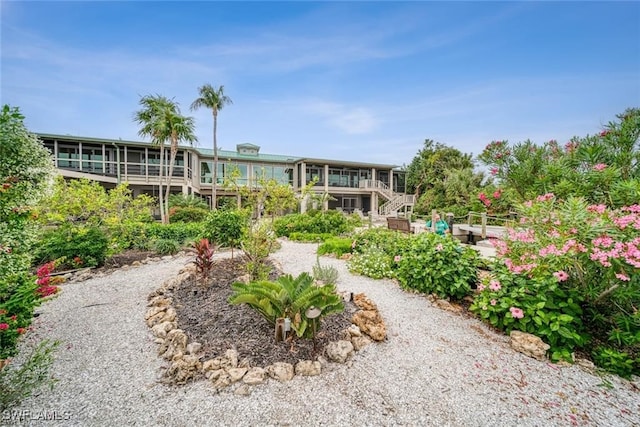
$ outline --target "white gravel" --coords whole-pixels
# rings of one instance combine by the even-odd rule
[[[229,390],[216,394],[208,382],[201,381],[182,387],[168,387],[157,382],[165,362],[157,357],[157,346],[143,320],[148,294],[180,269],[190,259],[179,257],[76,283],[65,284],[60,296],[41,307],[28,342],[47,337],[62,341],[52,371],[59,381],[53,390],[44,389],[1,418],[0,425],[52,425],[42,417],[66,418],[59,425],[98,426],[138,425],[151,426],[255,426],[259,425],[308,426],[376,426],[398,425],[423,426],[640,426],[640,397],[637,378],[634,384],[613,376],[599,376],[575,366],[560,366],[535,360],[515,352],[509,347],[507,338],[491,331],[478,321],[433,307],[424,296],[404,292],[392,281],[370,279],[349,274],[344,261],[322,257],[321,264],[335,266],[340,272],[339,289],[355,293],[364,292],[377,304],[387,324],[389,335],[387,342],[368,346],[356,355],[348,365],[335,365],[318,377],[296,377],[286,384],[271,380],[253,388],[250,396],[238,396]],[[309,272],[316,261],[315,244],[300,244],[285,241],[275,257],[289,273]]]

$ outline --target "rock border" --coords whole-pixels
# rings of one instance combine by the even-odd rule
[[[163,373],[162,382],[175,385],[182,385],[195,380],[202,376],[213,385],[214,390],[220,391],[237,383],[233,393],[240,395],[251,395],[251,386],[262,384],[269,378],[282,382],[290,381],[295,376],[315,376],[330,368],[330,363],[346,364],[355,353],[374,341],[383,341],[387,338],[386,327],[377,307],[365,294],[347,294],[359,309],[352,317],[352,324],[343,332],[341,340],[327,344],[325,351],[314,360],[302,360],[295,364],[283,362],[277,362],[265,367],[251,366],[247,359],[239,360],[239,353],[234,349],[227,349],[224,355],[203,361],[202,344],[197,342],[190,342],[185,332],[177,327],[177,313],[173,305],[173,291],[196,276],[196,267],[194,263],[189,263],[179,271],[177,276],[166,280],[159,288],[149,294],[145,321],[155,337],[154,341],[158,346],[158,355],[171,363]]]

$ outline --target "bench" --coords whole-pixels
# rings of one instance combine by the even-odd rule
[[[387,217],[387,223],[388,229],[410,234],[414,233],[414,229],[411,225],[409,219],[405,218],[391,218]]]

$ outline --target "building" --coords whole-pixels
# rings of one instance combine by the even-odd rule
[[[313,192],[320,194],[327,194],[331,196],[324,204],[323,209],[338,209],[347,212],[360,211],[364,213],[371,212],[386,216],[396,215],[400,212],[410,212],[414,204],[414,196],[405,194],[405,173],[393,165],[376,164],[259,153],[261,147],[251,144],[238,144],[235,151],[218,150],[217,197],[237,197],[232,189],[224,187],[225,179],[235,175],[237,184],[255,187],[259,177],[272,178],[283,184],[290,184],[297,193],[314,180]],[[54,156],[56,169],[66,178],[85,178],[97,181],[107,188],[112,188],[121,182],[127,182],[135,195],[144,193],[158,197],[158,182],[160,158],[160,149],[151,143],[38,133],[39,137]],[[195,194],[211,200],[212,191],[213,150],[193,147],[180,146],[177,154],[172,174],[171,193]]]

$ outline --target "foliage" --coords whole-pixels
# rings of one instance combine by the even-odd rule
[[[368,247],[379,247],[392,259],[397,255],[401,254],[411,243],[412,235],[399,232],[385,228],[369,228],[361,231],[355,234],[351,242],[352,252],[357,253],[362,253],[366,251]]]
[[[160,238],[152,241],[152,249],[157,253],[161,255],[172,255],[180,251],[181,245],[176,240]]]
[[[193,242],[193,250],[195,254],[195,261],[196,269],[201,278],[202,282],[205,283],[214,265],[213,256],[215,252],[215,246],[210,244],[209,239],[204,238],[197,242]]]
[[[160,95],[147,95],[141,97],[139,102],[141,109],[134,114],[134,121],[140,125],[139,136],[144,137],[150,137],[152,144],[160,146],[160,172],[159,181],[160,207],[162,223],[168,223],[168,201],[176,156],[180,141],[192,144],[197,140],[195,133],[195,126],[193,117],[183,116],[177,102]],[[165,143],[170,142],[170,152],[169,169],[167,175],[168,181],[163,201],[163,175],[162,177]]]
[[[337,281],[339,275],[338,271],[335,267],[331,266],[322,266],[318,257],[315,265],[314,265],[312,270],[314,279],[320,281],[325,284],[335,284]]]
[[[248,219],[247,214],[242,210],[216,210],[209,213],[205,223],[207,237],[221,247],[229,247],[234,248],[239,247],[242,240],[247,232],[248,226]]]
[[[209,209],[205,209],[196,207],[171,207],[169,211],[170,222],[181,222],[185,223],[194,222],[199,222],[204,221],[209,213]]]
[[[236,283],[232,286],[234,293],[229,299],[230,304],[239,304],[246,303],[256,310],[274,326],[278,318],[291,318],[291,325],[297,336],[303,338],[313,338],[314,331],[319,329],[321,318],[344,310],[342,299],[337,293],[334,285],[316,286],[311,276],[307,273],[303,273],[294,279],[291,275],[281,276],[276,282],[266,281],[252,282],[248,284]],[[312,307],[320,309],[321,315],[313,320],[306,317],[306,311]]]
[[[490,169],[491,173],[503,189],[511,191],[515,202],[522,202],[543,194],[552,193],[563,200],[571,196],[582,197],[590,204],[603,204],[615,208],[636,203],[640,198],[640,109],[632,108],[617,116],[618,121],[607,124],[601,133],[583,138],[574,138],[561,147],[556,140],[552,140],[540,145],[527,141],[510,145],[505,141],[492,141],[477,158]]]
[[[316,211],[310,211],[302,214],[297,213],[289,214],[279,218],[274,221],[274,228],[278,236],[285,236],[289,237],[292,233],[299,232],[320,234],[325,233],[333,235],[338,235],[352,231],[355,227],[348,221],[346,216],[337,211],[328,211],[324,212]]]
[[[352,249],[352,245],[353,239],[346,237],[329,237],[320,244],[317,251],[318,255],[333,254],[337,257],[340,257],[347,253],[351,253]]]
[[[328,233],[318,233],[298,232],[294,232],[289,235],[289,239],[293,241],[304,242],[321,242],[326,240],[332,237],[332,235]]]
[[[54,171],[51,155],[34,134],[30,133],[24,125],[24,118],[17,109],[5,105],[0,114],[0,384],[0,411],[4,411],[16,404],[23,398],[29,396],[36,387],[45,382],[50,364],[50,356],[55,346],[42,342],[32,355],[28,356],[20,368],[7,367],[8,358],[16,354],[18,337],[25,332],[31,323],[34,309],[42,300],[36,291],[40,286],[28,270],[32,260],[32,249],[37,230],[32,211],[48,188]]]
[[[187,242],[191,242],[206,236],[206,226],[202,223],[181,223],[167,224],[151,223],[145,225],[144,232],[147,239],[152,240],[164,239],[168,240],[172,240],[181,245]]]
[[[199,97],[194,100],[189,108],[193,111],[202,107],[211,109],[213,117],[213,151],[214,155],[212,189],[212,206],[217,207],[217,180],[218,158],[217,135],[217,122],[218,112],[223,109],[226,105],[232,104],[231,98],[224,94],[224,85],[217,88],[208,83],[198,88]]]
[[[414,211],[419,214],[431,213],[431,209],[442,209],[446,207],[448,211],[457,206],[462,211],[455,214],[466,213],[484,178],[482,173],[474,172],[471,154],[465,154],[456,149],[428,139],[424,143],[424,147],[419,151],[407,168],[406,180],[407,192],[416,194],[418,200]]]
[[[588,352],[597,347],[614,349],[620,354],[628,354],[630,360],[636,360],[640,354],[640,323],[636,309],[640,304],[640,205],[635,205],[612,210],[603,205],[590,205],[582,198],[571,198],[559,202],[553,194],[546,194],[519,206],[521,221],[520,227],[509,230],[507,238],[495,242],[500,262],[494,271],[502,277],[494,277],[511,297],[516,295],[522,305],[512,305],[524,311],[524,316],[514,323],[516,328],[523,329],[544,337],[552,347],[552,358],[566,358],[576,348],[583,348]],[[476,310],[482,309],[489,297],[481,294],[482,300],[474,303]],[[499,327],[505,326],[500,319],[488,319]],[[539,307],[544,300],[538,295],[545,295],[552,301]],[[586,331],[592,336],[590,342],[585,339]],[[539,320],[534,317],[539,311],[543,314]],[[504,309],[497,316],[507,315]],[[529,291],[539,296],[530,297]]]
[[[247,234],[243,240],[241,246],[247,259],[246,265],[247,271],[253,280],[263,280],[267,278],[271,267],[267,263],[268,255],[275,249],[276,241],[276,236],[269,223],[263,221],[254,223],[249,229]]]
[[[208,209],[209,207],[207,203],[204,199],[193,194],[188,195],[181,193],[176,194],[170,194],[168,201],[169,207],[190,208],[195,208]]]
[[[573,349],[584,344],[587,338],[582,322],[581,295],[574,290],[563,289],[555,278],[543,277],[530,278],[522,275],[513,276],[504,264],[498,264],[492,272],[492,276],[484,279],[478,286],[479,292],[470,308],[470,310],[493,326],[509,333],[513,328],[537,335],[550,345],[549,353],[552,360],[571,360]]]
[[[53,353],[60,343],[57,341],[52,342],[44,339],[27,357],[25,361],[18,368],[11,365],[0,369],[0,388],[3,392],[0,395],[0,412],[5,411],[14,406],[19,404],[22,400],[32,395],[35,390],[44,385],[53,386],[56,380],[48,374],[53,362]]]
[[[476,251],[467,247],[462,247],[458,241],[448,236],[443,236],[433,233],[422,233],[411,239],[411,245],[397,258],[398,266],[397,276],[402,287],[416,290],[425,293],[433,293],[442,298],[448,298],[461,299],[470,292],[471,284],[475,282],[477,275],[478,255]]]
[[[632,359],[628,353],[622,352],[611,348],[599,347],[594,350],[592,354],[593,359],[597,365],[605,370],[616,374],[627,379],[631,379],[632,375],[638,372],[638,365],[640,361]]]
[[[109,242],[103,231],[98,227],[78,225],[66,224],[59,227],[44,232],[34,255],[35,260],[42,263],[54,260],[61,260],[63,265],[70,268],[75,267],[71,263],[76,257],[80,258],[85,266],[102,266],[107,255],[108,247]]]
[[[362,275],[376,279],[389,278],[394,277],[393,266],[393,260],[388,255],[383,248],[375,246],[367,246],[363,252],[354,254],[352,258],[348,262],[348,268],[350,272]]]

